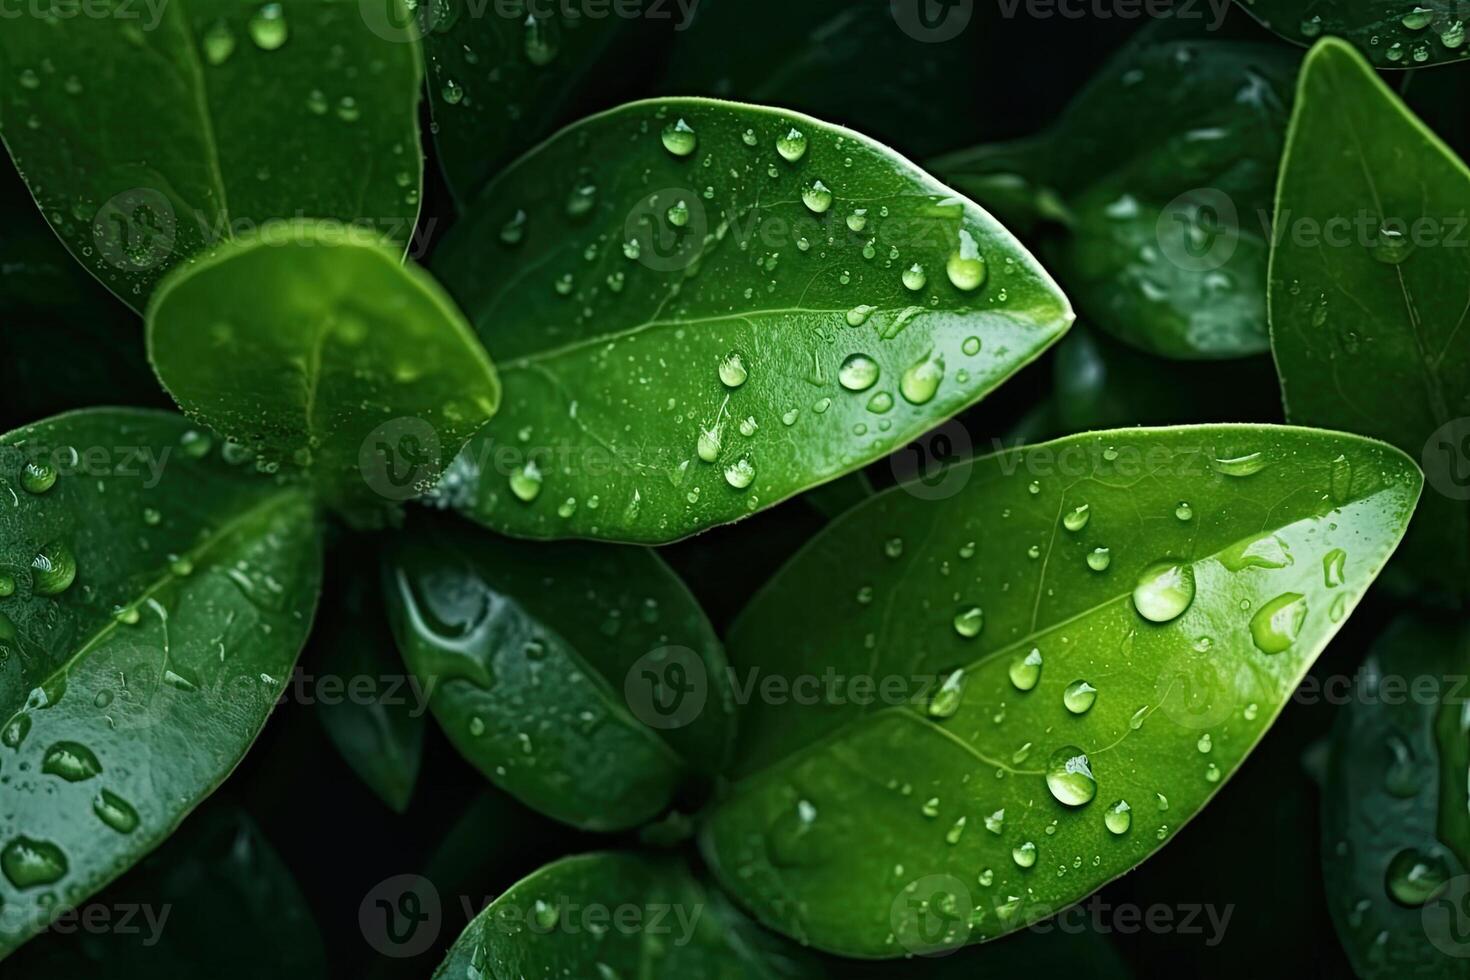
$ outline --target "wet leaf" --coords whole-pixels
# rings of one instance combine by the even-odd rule
[[[1470,16],[1462,5],[1432,1],[1393,3],[1362,1],[1332,5],[1305,0],[1238,0],[1238,5],[1278,35],[1301,46],[1310,46],[1319,38],[1329,36],[1347,39],[1379,69],[1410,69],[1450,63],[1470,57],[1470,48],[1466,44],[1466,19]]]

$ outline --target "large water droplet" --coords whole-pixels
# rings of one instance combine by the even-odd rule
[[[755,477],[755,468],[748,458],[742,457],[724,469],[724,477],[728,485],[736,489],[743,489],[749,487]]]
[[[794,163],[802,158],[807,150],[808,142],[807,137],[800,131],[791,127],[786,134],[777,138],[776,147],[779,154],[784,160]]]
[[[1287,591],[1266,603],[1251,619],[1250,628],[1253,641],[1257,648],[1268,654],[1281,653],[1290,647],[1299,634],[1308,611],[1305,596]]]
[[[1115,835],[1121,835],[1127,832],[1131,826],[1131,806],[1124,800],[1118,800],[1107,808],[1104,814],[1104,823],[1109,832]]]
[[[60,541],[52,541],[40,550],[31,562],[33,590],[37,595],[54,596],[65,592],[74,582],[77,572],[76,558],[69,546]]]
[[[1145,619],[1159,623],[1171,621],[1183,613],[1190,606],[1195,594],[1195,580],[1193,567],[1188,564],[1166,560],[1150,565],[1140,575],[1132,595],[1135,608]]]
[[[68,863],[62,850],[55,844],[18,835],[0,850],[0,869],[13,886],[21,889],[54,883],[62,878],[68,871]]]
[[[527,503],[534,501],[539,494],[543,484],[544,478],[538,466],[534,460],[528,460],[524,465],[512,471],[509,476],[508,481],[510,489],[517,499]]]
[[[661,134],[661,141],[666,150],[676,156],[683,157],[693,153],[697,146],[698,141],[695,132],[684,119],[680,118],[675,122],[669,124],[664,127]]]
[[[724,385],[730,388],[737,388],[745,382],[748,376],[748,371],[740,354],[732,351],[720,362],[718,369],[719,378]]]
[[[28,461],[21,470],[20,481],[22,488],[33,494],[43,494],[51,489],[57,481],[59,471],[52,465],[43,461]]]
[[[943,379],[945,368],[943,357],[932,352],[905,370],[900,379],[899,390],[905,400],[915,405],[922,405],[933,399]]]
[[[1385,883],[1389,895],[1398,903],[1410,907],[1420,907],[1441,888],[1450,877],[1449,870],[1441,859],[1424,853],[1415,848],[1408,848],[1398,852],[1391,860],[1386,872]]]
[[[1063,526],[1069,531],[1076,532],[1085,527],[1090,518],[1090,509],[1088,504],[1082,504],[1065,514],[1062,520]]]
[[[959,248],[949,256],[946,266],[946,272],[953,286],[965,291],[971,291],[979,287],[985,280],[987,272],[986,264],[974,238],[968,231],[963,230],[959,231]]]
[[[969,639],[978,636],[983,627],[983,613],[979,606],[971,606],[957,613],[953,620],[953,627],[956,633],[962,637]]]
[[[78,782],[94,777],[103,770],[95,754],[86,746],[73,741],[61,741],[51,746],[45,753],[41,768],[44,773],[57,776],[69,782]]]
[[[864,353],[853,353],[846,358],[839,367],[838,376],[839,383],[845,388],[852,391],[863,391],[875,384],[880,372],[877,362]]]
[[[102,789],[93,800],[93,811],[103,823],[118,833],[128,834],[135,830],[139,824],[139,816],[136,810],[125,800],[111,791]]]
[[[1097,698],[1098,690],[1087,681],[1079,679],[1072,682],[1065,688],[1063,695],[1063,703],[1068,711],[1074,714],[1083,714],[1091,709]]]
[[[250,20],[248,28],[251,39],[262,50],[273,51],[283,46],[289,38],[289,28],[282,5],[278,3],[268,3],[260,8]]]
[[[927,275],[922,265],[915,263],[902,272],[901,278],[903,285],[911,291],[918,291],[924,288],[927,282]]]
[[[1069,806],[1080,806],[1092,800],[1096,793],[1097,785],[1087,757],[1081,749],[1075,746],[1064,746],[1054,752],[1050,758],[1046,775],[1047,785],[1053,796],[1060,802]]]
[[[1221,564],[1231,571],[1237,572],[1250,568],[1280,569],[1293,563],[1285,542],[1274,534],[1268,534],[1259,538],[1237,542],[1223,549],[1219,557]]]
[[[1029,868],[1035,865],[1037,858],[1037,848],[1034,842],[1027,841],[1011,849],[1014,863],[1021,868]]]
[[[1110,565],[1111,555],[1109,548],[1100,546],[1087,554],[1086,561],[1088,567],[1095,572],[1105,571]]]
[[[1022,691],[1028,691],[1034,688],[1039,680],[1043,664],[1043,658],[1039,648],[1033,648],[1028,653],[1013,660],[1008,669],[1008,674],[1013,686]]]
[[[817,180],[802,189],[802,200],[806,207],[814,213],[824,213],[830,208],[833,201],[833,194],[821,180]]]

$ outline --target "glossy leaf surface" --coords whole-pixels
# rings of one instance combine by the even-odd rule
[[[1470,938],[1463,933],[1463,903],[1470,898],[1470,801],[1466,789],[1467,755],[1470,751],[1470,716],[1465,713],[1466,668],[1470,665],[1470,635],[1453,625],[1403,617],[1378,640],[1362,670],[1354,676],[1353,697],[1343,708],[1334,732],[1322,807],[1323,874],[1337,931],[1358,975],[1372,980],[1410,976],[1456,978],[1470,977]]]
[[[148,310],[149,356],[166,388],[190,415],[238,441],[267,466],[295,465],[309,468],[323,500],[364,523],[373,522],[385,507],[415,496],[433,484],[442,465],[496,409],[500,391],[494,368],[451,301],[426,272],[404,264],[370,237],[317,222],[274,225],[258,236],[228,244],[162,285]]]
[[[1430,485],[1403,552],[1403,564],[1434,590],[1463,594],[1470,586],[1470,350],[1466,342],[1470,308],[1470,170],[1414,118],[1350,47],[1331,39],[1309,54],[1282,171],[1277,206],[1278,239],[1272,256],[1270,288],[1272,343],[1289,420],[1350,430],[1390,441],[1421,462]]]
[[[1304,673],[1362,596],[1404,531],[1422,482],[1411,461],[1387,445],[1347,435],[1273,426],[1200,426],[1096,433],[1006,452],[957,466],[942,484],[901,484],[831,524],[752,601],[727,640],[737,677],[761,679],[741,718],[734,786],[705,826],[703,848],[723,884],[770,926],[822,949],[862,957],[892,957],[996,937],[1075,902],[1152,855],[1213,796],[1269,726]]]
[[[1230,358],[1263,352],[1268,346],[1264,294],[1271,198],[1298,57],[1259,43],[1174,37],[1168,30],[1148,31],[1107,66],[1047,132],[1036,138],[954,154],[934,162],[935,172],[1004,217],[1047,219],[1061,226],[1053,246],[1041,252],[1089,322],[1146,351],[1173,358]]]
[[[275,219],[305,216],[363,223],[404,248],[418,216],[422,161],[418,148],[416,109],[422,72],[416,45],[387,41],[366,14],[399,9],[397,0],[366,4],[304,2],[242,4],[219,0],[183,0],[151,5],[107,5],[107,16],[79,16],[62,8],[8,19],[0,44],[0,73],[6,80],[0,111],[5,144],[55,230],[76,258],[124,300],[141,311],[159,280],[173,267],[214,245]]]
[[[1466,22],[1470,15],[1463,6],[1453,2],[1395,2],[1391,0],[1350,0],[1333,4],[1305,0],[1238,0],[1239,6],[1281,37],[1304,46],[1310,46],[1319,38],[1327,36],[1346,38],[1379,69],[1414,69],[1455,62],[1470,57],[1470,47],[1466,43]]]
[[[44,926],[51,911],[89,895],[153,848],[230,773],[258,733],[282,692],[311,623],[322,565],[315,516],[308,493],[223,460],[218,446],[176,414],[122,410],[94,410],[63,415],[0,437],[0,750],[7,802],[0,815],[0,956]]]
[[[443,491],[455,506],[496,530],[518,536],[666,542],[743,516],[858,468],[978,400],[1059,337],[1073,319],[1066,300],[1025,250],[989,216],[888,150],[852,132],[789,112],[694,98],[632,104],[566,129],[500,176],[436,254],[435,268],[465,309],[502,369],[505,409],[462,453]]]
[[[386,576],[387,603],[400,649],[446,734],[464,756],[490,779],[528,805],[573,826],[597,830],[628,829],[659,815],[691,774],[713,772],[725,762],[732,737],[733,710],[723,652],[708,622],[682,583],[649,549],[576,543],[532,543],[503,539],[459,522],[424,520],[396,539]]]

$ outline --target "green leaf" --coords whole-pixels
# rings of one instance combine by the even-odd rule
[[[224,460],[207,436],[167,413],[102,409],[63,415],[0,437],[0,664],[0,754],[8,782],[0,827],[0,956],[44,926],[52,913],[94,892],[160,843],[187,813],[219,785],[245,753],[281,694],[311,623],[321,572],[320,544],[310,496],[298,486],[260,477]]]
[[[1464,714],[1465,665],[1470,659],[1470,638],[1463,627],[1405,616],[1396,621],[1375,644],[1365,665],[1353,676],[1352,698],[1337,717],[1322,803],[1322,862],[1327,894],[1337,932],[1358,976],[1371,980],[1406,976],[1460,978],[1470,975],[1467,937],[1456,931],[1458,906],[1470,893],[1470,822],[1466,791],[1466,755],[1470,740],[1470,715]]]
[[[1466,47],[1466,10],[1456,3],[1424,2],[1392,3],[1381,0],[1353,0],[1347,3],[1318,3],[1313,0],[1237,0],[1239,6],[1279,36],[1302,46],[1309,46],[1319,37],[1330,35],[1348,39],[1380,69],[1410,69],[1450,63],[1470,56],[1470,47]]]
[[[323,607],[307,658],[310,668],[320,675],[317,714],[329,739],[350,767],[391,809],[402,814],[409,805],[422,763],[427,693],[413,683],[396,649],[383,605],[374,549],[366,539],[341,545],[329,567]],[[311,650],[320,650],[320,658],[312,662]],[[329,693],[328,677],[338,691]]]
[[[875,490],[863,471],[858,471],[808,491],[804,499],[825,517],[831,520],[871,496]]]
[[[480,913],[461,934],[434,975],[437,980],[474,976],[638,977],[642,980],[721,980],[738,977],[753,980],[794,980],[825,975],[808,954],[762,932],[731,907],[717,891],[709,890],[680,861],[627,853],[601,852],[561,859],[525,877]]]
[[[422,169],[416,115],[422,73],[416,46],[386,40],[354,4],[288,0],[271,4],[188,0],[112,10],[109,16],[68,16],[60,10],[10,19],[0,39],[0,75],[7,79],[0,110],[5,144],[55,230],[76,258],[119,296],[139,310],[168,270],[215,244],[274,220],[306,215],[364,223],[405,248],[418,214]]]
[[[1173,358],[1232,358],[1263,352],[1268,347],[1264,291],[1269,211],[1298,57],[1270,46],[1226,40],[1178,38],[1168,25],[1147,33],[1110,63],[1044,135],[1017,143],[982,147],[936,160],[935,173],[1004,216],[1049,217],[1063,226],[1053,247],[1042,251],[1088,321],[1142,350]]]
[[[1422,481],[1412,462],[1391,447],[1357,437],[1288,427],[1228,425],[1093,433],[977,459],[952,469],[941,498],[930,484],[903,485],[881,494],[829,526],[776,576],[731,629],[728,642],[735,674],[756,691],[743,713],[733,787],[703,829],[703,849],[722,882],[766,924],[819,948],[852,956],[891,957],[995,937],[1058,911],[1145,860],[1206,804],[1259,739],[1394,548],[1412,512]],[[1124,800],[1132,822],[1122,834],[1109,831],[1104,820]]]
[[[1403,564],[1431,589],[1463,594],[1470,588],[1470,466],[1470,345],[1465,344],[1470,288],[1470,170],[1410,114],[1355,51],[1338,40],[1323,41],[1308,56],[1281,173],[1270,278],[1272,340],[1287,416],[1293,422],[1347,429],[1389,441],[1422,461],[1430,488],[1403,550]]]
[[[589,537],[636,542],[667,542],[749,514],[869,463],[979,399],[1063,334],[1073,315],[1054,283],[1015,240],[983,211],[863,136],[794,113],[698,99],[671,99],[628,105],[566,129],[499,177],[436,254],[435,265],[501,365],[506,409],[461,453],[444,494],[452,504],[493,529],[525,538]],[[869,372],[841,370],[849,358],[862,358]]]
[[[188,414],[240,442],[269,468],[288,463],[311,468],[322,499],[360,523],[374,523],[386,507],[414,496],[431,486],[442,465],[497,408],[500,387],[493,367],[452,302],[425,271],[401,263],[369,234],[314,221],[271,225],[255,236],[229,243],[172,278],[157,291],[147,313],[149,355],[165,387]]]
[[[410,526],[392,545],[386,577],[388,611],[404,659],[430,697],[431,710],[457,749],[491,781],[554,819],[585,829],[616,830],[636,826],[662,813],[685,781],[723,766],[733,734],[733,703],[722,649],[710,625],[682,583],[649,549],[576,543],[542,544],[501,539],[458,522],[428,521]]]
[[[430,101],[436,126],[433,144],[447,183],[459,201],[468,204],[505,164],[550,134],[561,123],[568,105],[591,88],[591,78],[610,73],[596,71],[610,47],[630,32],[630,20],[614,13],[594,18],[555,4],[531,3],[532,13],[524,0],[500,0],[486,8],[471,0],[437,0],[416,7],[429,20],[422,39],[427,55]]]
[[[66,913],[51,932],[28,944],[7,962],[7,969],[22,977],[80,977],[95,974],[123,977],[184,978],[197,975],[204,963],[215,980],[259,980],[263,975],[286,980],[319,980],[327,974],[325,949],[305,898],[287,866],[247,813],[230,804],[212,804],[190,817],[174,837],[96,899]],[[109,928],[88,928],[88,917],[100,921]]]

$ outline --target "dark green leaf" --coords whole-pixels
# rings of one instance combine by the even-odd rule
[[[369,234],[316,222],[269,225],[261,234],[227,244],[169,280],[156,293],[147,313],[149,354],[164,385],[187,413],[240,442],[267,467],[292,464],[311,468],[320,494],[328,503],[364,523],[376,521],[384,507],[417,495],[434,483],[442,465],[497,408],[500,387],[493,367],[452,302],[425,271],[404,265]]]
[[[59,7],[31,16],[9,17],[0,41],[0,73],[6,80],[0,111],[6,145],[55,230],[79,261],[127,302],[140,310],[167,271],[216,243],[275,219],[309,216],[365,223],[404,248],[417,218],[422,170],[415,117],[422,71],[415,45],[388,41],[355,4],[296,1],[247,5],[219,0],[109,6],[109,16],[78,16]],[[381,0],[373,6],[397,8],[398,0]]]
[[[1470,170],[1413,117],[1350,46],[1330,39],[1309,54],[1281,173],[1270,281],[1272,339],[1287,415],[1294,422],[1347,429],[1388,440],[1422,461],[1430,487],[1403,551],[1403,564],[1435,589],[1464,594],[1470,581],[1470,347],[1465,330],[1470,313]]]
[[[320,980],[327,975],[326,953],[306,901],[285,864],[246,812],[230,805],[211,805],[192,816],[169,842],[94,900],[69,913],[53,927],[54,933],[32,942],[5,964],[18,977],[147,977],[151,980],[197,980],[204,963],[212,980]]]
[[[704,827],[704,850],[723,883],[768,925],[820,948],[864,957],[891,957],[995,937],[1073,903],[1151,855],[1205,804],[1260,738],[1394,548],[1412,511],[1422,481],[1411,461],[1387,445],[1347,435],[1273,426],[1201,426],[1088,434],[961,463],[940,484],[908,484],[884,492],[832,524],[776,577],[731,630],[729,644],[736,675],[756,691],[743,713],[733,788]],[[1104,821],[1119,800],[1131,808],[1125,832],[1110,832]]]
[[[1175,358],[1229,358],[1263,352],[1268,347],[1264,291],[1270,202],[1298,57],[1275,47],[1227,40],[1180,38],[1168,26],[1145,35],[1110,63],[1043,136],[1013,144],[984,146],[935,161],[937,174],[1003,215],[1049,218],[1064,226],[1053,250],[1044,251],[1089,322],[1146,351]]]
[[[1396,2],[1385,0],[1350,0],[1338,3],[1323,3],[1312,0],[1237,0],[1239,6],[1281,37],[1307,47],[1320,37],[1330,35],[1348,39],[1380,69],[1416,68],[1453,62],[1470,56],[1470,47],[1466,46],[1466,22],[1470,14],[1457,0],[1432,0]]]
[[[451,503],[490,527],[519,536],[666,542],[745,516],[878,458],[980,398],[1060,336],[1073,319],[1066,300],[1025,250],[987,214],[865,137],[793,113],[697,99],[672,99],[627,106],[568,128],[496,179],[475,211],[447,238],[435,264],[499,361],[506,388],[505,410],[461,454],[446,493]],[[849,358],[861,358],[870,371],[843,373]],[[785,155],[776,144],[796,130]]]
[[[234,767],[256,736],[284,687],[310,625],[320,579],[320,546],[310,496],[299,487],[260,477],[222,459],[209,440],[176,415],[128,410],[95,410],[64,415],[0,437],[0,648],[0,751],[7,783],[0,819],[0,956],[43,926],[51,912],[88,896],[158,844]]]
[[[405,660],[431,698],[433,713],[459,751],[488,778],[527,804],[559,820],[585,829],[614,830],[635,826],[660,814],[691,774],[712,772],[724,764],[733,732],[733,706],[723,652],[710,625],[680,580],[649,549],[580,543],[542,544],[501,539],[458,522],[424,521],[396,539],[387,574],[389,614]]]
[[[1358,975],[1369,980],[1407,977],[1470,977],[1470,938],[1463,933],[1463,903],[1470,899],[1470,804],[1466,792],[1466,755],[1470,740],[1470,716],[1465,713],[1465,669],[1470,660],[1470,637],[1463,628],[1406,617],[1395,622],[1377,642],[1350,690],[1352,698],[1337,718],[1323,799],[1323,871],[1337,931]]]
[[[318,674],[318,715],[330,740],[354,772],[391,808],[400,814],[407,809],[421,765],[427,694],[412,682],[394,644],[382,600],[375,553],[365,540],[340,547],[335,560],[329,563],[326,596],[310,649],[322,652],[309,666]],[[329,677],[336,692],[329,697],[324,686]]]
[[[680,861],[625,853],[602,852],[567,858],[548,865],[516,884],[477,916],[456,942],[434,976],[438,980],[466,977],[563,976],[581,978],[639,978],[645,980],[765,980],[821,977],[825,973],[806,953],[761,932],[714,891],[708,890]]]

